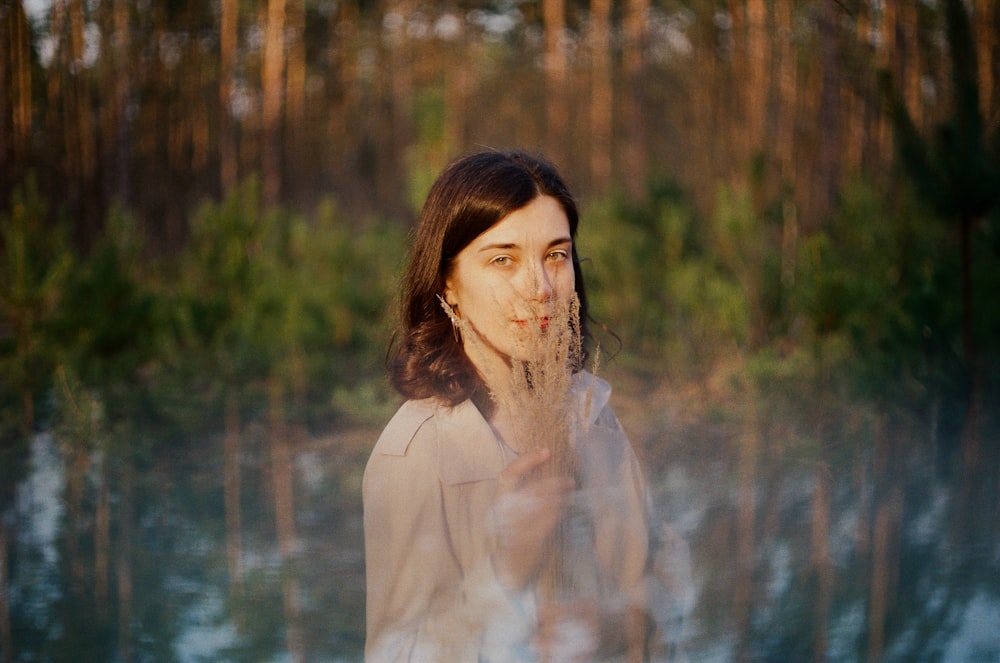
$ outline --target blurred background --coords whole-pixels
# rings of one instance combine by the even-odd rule
[[[657,600],[673,621],[664,641],[651,643],[655,661],[1000,661],[1000,76],[1000,13],[994,0],[591,0],[456,0],[0,0],[0,661],[360,661],[365,629],[360,482],[368,451],[399,402],[383,377],[397,284],[412,224],[430,182],[449,160],[475,147],[525,147],[555,160],[582,201],[580,254],[602,343],[598,372],[616,386],[614,404],[644,463],[664,546],[690,553],[670,559],[674,592]]]

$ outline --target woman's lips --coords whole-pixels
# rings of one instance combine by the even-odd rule
[[[537,324],[539,328],[543,330],[547,328],[549,325],[550,320],[549,317],[539,317],[541,318],[525,319],[515,319],[514,322],[517,325],[521,327],[527,327],[530,322]]]

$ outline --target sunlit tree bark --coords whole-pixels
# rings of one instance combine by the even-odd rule
[[[899,29],[902,33],[903,41],[901,45],[897,40],[897,47],[900,51],[898,60],[904,86],[904,93],[906,105],[916,125],[921,127],[924,123],[924,107],[921,94],[923,72],[921,67],[923,57],[920,47],[918,34],[919,30],[917,5],[920,0],[909,0],[899,3],[898,10]]]
[[[21,3],[7,1],[0,4],[0,32],[3,36],[0,49],[0,146],[0,163],[5,164],[3,173],[0,177],[0,195],[9,194],[10,189],[19,177],[19,166],[24,163],[29,154],[33,105],[32,91],[30,27]]]
[[[219,146],[220,180],[223,196],[237,185],[238,177],[238,156],[232,108],[237,51],[239,6],[237,0],[220,0],[220,8],[221,12],[219,24],[220,52],[219,79]]]
[[[283,104],[285,55],[286,0],[267,0],[267,10],[264,28],[264,47],[262,65],[262,142],[261,165],[263,185],[263,202],[265,207],[272,207],[278,203],[281,190],[282,157],[281,150],[281,124]]]
[[[444,132],[446,157],[451,157],[458,154],[466,148],[466,129],[468,121],[466,109],[468,102],[469,91],[473,82],[473,76],[470,65],[466,64],[462,66],[449,66],[445,68],[445,128]],[[475,46],[469,44],[463,32],[452,46],[459,62],[467,63],[474,59]]]
[[[591,187],[596,191],[605,191],[610,183],[612,171],[612,116],[613,97],[610,40],[610,24],[611,0],[592,0],[590,21],[590,64],[591,70],[589,151]]]
[[[647,125],[643,110],[644,106],[643,84],[646,67],[646,52],[648,33],[649,0],[626,0],[625,5],[622,30],[623,34],[622,55],[623,79],[622,104],[625,127],[624,137],[622,177],[625,190],[633,199],[639,199],[643,194],[648,172]]]
[[[542,0],[545,41],[545,75],[546,85],[545,96],[546,112],[547,150],[551,158],[558,164],[563,164],[566,159],[566,144],[569,121],[567,93],[568,60],[564,41],[566,28],[565,0]]]
[[[306,23],[305,0],[286,0],[287,6],[286,48],[287,54],[286,74],[285,115],[284,122],[285,130],[284,149],[286,160],[295,163],[305,163],[306,97],[307,72],[305,35]],[[289,189],[298,189],[296,182],[306,185],[311,182],[310,178],[286,178]],[[301,194],[298,190],[289,191],[291,195]]]
[[[880,5],[880,11],[878,16],[877,45],[875,57],[878,68],[892,72],[896,75],[897,33],[897,3],[887,2]],[[892,135],[892,128],[889,122],[885,121],[884,116],[879,113],[879,122],[876,142],[879,146],[879,154],[884,155],[891,154],[893,148]]]
[[[96,232],[100,211],[95,198],[96,174],[96,135],[89,82],[89,71],[85,50],[85,33],[87,20],[84,0],[67,0],[66,9],[68,21],[68,58],[67,63],[68,85],[63,88],[64,104],[63,129],[66,137],[67,157],[70,167],[68,177],[71,207],[76,215],[80,235],[88,238]]]
[[[744,108],[745,118],[740,130],[744,135],[747,156],[751,156],[764,149],[766,137],[767,104],[771,78],[768,45],[772,37],[769,27],[768,10],[764,0],[746,0],[746,22],[744,35],[737,35],[737,39],[742,37],[745,41],[745,68],[740,67],[746,71],[745,77],[739,77],[736,82],[742,89],[746,104]]]
[[[814,231],[821,220],[827,217],[834,207],[840,178],[840,155],[842,136],[839,98],[841,85],[838,75],[838,65],[840,54],[838,50],[838,9],[832,1],[822,2],[817,16],[818,50],[813,65],[814,86],[810,92],[816,96],[813,103],[816,132],[815,152],[812,158],[812,169],[810,173],[808,204],[802,219],[811,221],[802,229],[807,233]]]
[[[998,13],[995,0],[975,0],[973,12],[973,24],[975,28],[975,38],[977,53],[982,115],[987,118],[996,117],[995,103],[997,95],[996,88],[997,80],[1000,75],[1000,60],[998,60],[998,37],[997,33],[1000,28],[1000,13]],[[1000,122],[1000,118],[996,118],[995,122]]]
[[[776,62],[778,96],[776,126],[774,142],[779,175],[781,184],[794,182],[796,175],[796,137],[798,98],[798,71],[796,54],[792,41],[792,32],[794,28],[794,11],[792,0],[776,0],[774,4],[774,21],[777,47]],[[799,223],[797,201],[789,195],[782,203],[781,279],[784,286],[791,288],[794,284],[798,254]]]
[[[130,3],[126,0],[114,0],[113,16],[114,33],[113,46],[116,54],[115,63],[114,95],[115,99],[113,116],[115,124],[108,136],[112,137],[116,176],[115,181],[116,190],[112,194],[126,205],[132,205],[131,186],[131,174],[132,170],[131,155],[131,114],[129,108],[132,95],[132,67],[131,63],[132,43],[132,34],[130,16]]]

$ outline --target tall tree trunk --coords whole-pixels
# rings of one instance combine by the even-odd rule
[[[219,140],[220,180],[223,198],[230,191],[236,187],[238,180],[238,165],[239,161],[232,110],[237,50],[238,20],[239,7],[238,0],[220,0],[221,12],[219,28],[220,34],[219,101]]]
[[[819,136],[812,183],[813,195],[813,209],[809,210],[807,217],[816,220],[825,218],[833,210],[839,181],[839,169],[841,145],[840,115],[838,102],[840,86],[837,76],[839,55],[837,46],[838,34],[837,24],[839,11],[831,0],[821,5],[818,22],[820,48],[818,65],[820,73],[818,106]],[[816,222],[804,230],[808,233],[815,230]]]
[[[922,99],[922,79],[923,75],[921,63],[922,54],[919,42],[918,9],[918,0],[910,0],[899,3],[898,13],[901,32],[904,41],[901,45],[897,43],[900,53],[899,60],[902,70],[903,92],[906,106],[916,127],[922,127],[925,114]]]
[[[67,115],[64,120],[68,143],[72,146],[75,168],[70,177],[78,178],[79,188],[76,212],[82,229],[82,237],[89,241],[96,235],[99,221],[94,189],[96,178],[96,145],[88,71],[86,67],[85,40],[86,20],[84,0],[69,0],[68,9],[70,33],[70,74],[72,82],[72,97]]]
[[[305,0],[287,0],[287,50],[285,108],[285,150],[288,163],[305,164],[306,130],[306,96],[307,74],[305,31],[306,25]],[[299,196],[305,193],[302,189],[313,182],[300,172],[288,179],[290,189],[295,189],[295,182],[301,183],[297,190],[288,191],[293,196]]]
[[[897,63],[897,34],[898,12],[897,3],[893,2],[881,3],[879,18],[876,60],[878,67],[891,72],[894,78],[898,77]],[[892,154],[893,149],[892,128],[884,113],[876,114],[878,124],[877,139],[879,157],[886,158]]]
[[[647,129],[645,119],[645,98],[643,87],[645,76],[648,27],[649,0],[627,0],[623,22],[623,35],[622,58],[624,74],[623,115],[625,122],[625,133],[622,175],[625,190],[633,200],[641,199],[650,174],[648,167]]]
[[[356,181],[356,159],[364,133],[362,119],[365,115],[359,111],[362,95],[356,48],[359,41],[360,19],[357,0],[346,0],[338,4],[338,13],[330,23],[327,42],[327,95],[329,110],[324,134],[330,147],[324,165],[334,182]],[[352,186],[337,193],[346,205],[355,204],[363,195],[358,186]],[[340,158],[336,155],[355,155],[355,160]]]
[[[606,190],[609,186],[612,173],[612,130],[613,116],[612,105],[613,97],[610,42],[610,22],[611,0],[592,0],[591,5],[590,47],[591,55],[590,151],[590,171],[591,187],[595,193]]]
[[[114,102],[114,126],[107,138],[113,138],[114,171],[117,175],[115,183],[117,197],[127,207],[132,203],[131,188],[131,122],[129,108],[132,92],[131,41],[130,4],[129,0],[115,0],[113,12],[115,61]]]
[[[459,153],[465,148],[466,140],[466,128],[468,120],[466,110],[468,95],[472,77],[467,66],[453,66],[445,68],[445,124],[444,135],[445,141],[444,150],[446,159]],[[463,31],[454,44],[458,57],[459,62],[468,63],[473,54],[476,45],[470,44]]]
[[[281,192],[282,168],[281,139],[281,122],[283,102],[285,59],[285,39],[286,9],[285,0],[267,0],[267,11],[264,29],[264,49],[262,65],[262,143],[261,166],[263,182],[263,203],[266,208],[278,204]]]
[[[0,49],[0,112],[4,113],[0,119],[0,163],[5,164],[4,173],[0,177],[0,195],[6,200],[15,183],[20,179],[22,169],[28,154],[32,129],[31,50],[30,28],[27,17],[20,2],[12,2],[0,9],[0,32],[3,36]]]
[[[739,83],[743,89],[745,120],[741,129],[747,142],[745,156],[752,159],[759,152],[765,149],[767,129],[767,112],[770,75],[769,49],[768,45],[771,38],[768,22],[768,11],[765,0],[746,0],[745,66],[746,76]]]
[[[797,60],[792,40],[794,25],[793,5],[792,0],[776,0],[774,4],[775,27],[778,38],[778,47],[776,68],[778,73],[778,96],[775,144],[779,171],[782,185],[794,183],[796,171],[796,126],[798,102]],[[794,197],[788,196],[782,202],[781,282],[787,289],[794,286],[797,265],[799,228],[798,223],[798,210]]]
[[[567,132],[569,122],[567,92],[568,60],[564,42],[566,29],[565,0],[542,0],[545,41],[545,76],[546,86],[547,150],[551,158],[565,168]]]
[[[981,104],[981,113],[988,121],[995,112],[994,105],[996,93],[996,84],[1000,71],[997,55],[998,40],[997,31],[1000,26],[1000,15],[997,11],[995,0],[975,0],[972,18],[975,34]],[[996,118],[993,122],[1000,122],[1000,118]]]

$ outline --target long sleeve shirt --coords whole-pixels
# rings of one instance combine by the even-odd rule
[[[517,455],[499,439],[471,400],[452,407],[427,399],[406,401],[385,428],[371,453],[363,483],[367,592],[366,662],[377,663],[404,661],[427,662],[533,661],[529,644],[535,628],[535,591],[511,592],[498,580],[491,561],[496,542],[491,517],[498,476]],[[643,580],[648,554],[645,487],[640,467],[628,441],[609,406],[610,386],[584,371],[573,378],[574,402],[582,425],[573,428],[580,489],[573,502],[580,517],[570,518],[570,536],[574,538],[567,564],[581,592],[607,609],[622,610],[643,602]]]

